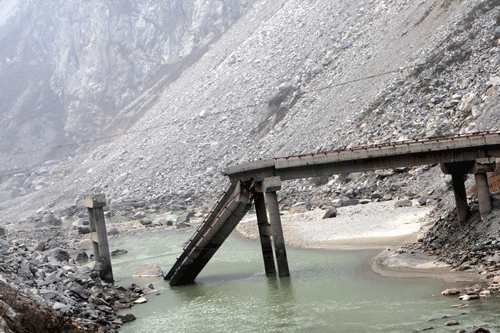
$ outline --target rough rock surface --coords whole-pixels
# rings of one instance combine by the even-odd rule
[[[28,299],[28,303],[35,305],[35,312],[40,310],[40,306],[55,310],[62,315],[69,316],[79,325],[90,329],[98,326],[102,332],[113,332],[130,318],[123,320],[122,316],[116,314],[116,310],[128,308],[132,305],[134,300],[144,296],[143,290],[152,290],[152,286],[141,288],[136,285],[132,285],[127,288],[113,285],[100,280],[98,273],[85,266],[80,266],[67,256],[61,257],[62,249],[48,252],[32,250],[24,244],[16,242],[12,243],[0,237],[0,287],[4,300],[12,303],[17,297],[7,299],[7,291],[11,290],[15,293]],[[22,313],[23,306],[19,312],[14,311],[13,317],[20,318],[22,324],[23,318],[28,318],[35,315],[34,313]]]

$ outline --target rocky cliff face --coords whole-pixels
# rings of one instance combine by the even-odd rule
[[[0,125],[4,130],[0,135],[0,152],[10,157],[3,160],[0,169],[11,169],[17,167],[28,167],[44,158],[58,158],[72,152],[77,146],[54,149],[49,149],[55,146],[81,141],[107,133],[112,135],[119,129],[125,129],[139,117],[149,106],[148,100],[156,91],[150,89],[161,80],[161,86],[168,85],[207,50],[208,46],[215,41],[251,7],[253,0],[205,1],[190,0],[152,1],[101,1],[97,2],[57,0],[45,1],[27,1],[7,0],[0,16]],[[127,118],[117,121],[116,115],[126,110]],[[11,155],[28,150],[38,150],[30,154]]]

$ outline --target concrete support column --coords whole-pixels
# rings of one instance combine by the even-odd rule
[[[269,217],[271,222],[271,226],[273,235],[273,240],[275,251],[276,258],[278,269],[278,273],[280,277],[289,276],[289,270],[284,239],[281,222],[278,203],[277,196],[276,192],[266,192],[265,196],[269,213]]]
[[[261,244],[265,268],[266,276],[276,276],[276,268],[274,262],[273,250],[272,246],[271,233],[271,226],[268,221],[265,203],[264,194],[256,191],[255,196],[255,205],[258,224]]]
[[[99,194],[95,195],[88,195],[84,196],[84,204],[88,211],[91,231],[91,236],[94,252],[94,260],[100,267],[100,275],[101,279],[109,283],[113,283],[114,281],[109,248],[103,208],[106,204],[106,200],[104,194]]]
[[[467,220],[468,216],[467,196],[466,193],[464,179],[464,174],[458,173],[451,174],[452,178],[453,188],[455,198],[457,214],[458,221],[460,226],[463,226]]]
[[[257,192],[261,192],[265,193],[265,203],[266,201],[271,226],[273,243],[278,269],[278,275],[281,277],[290,275],[289,270],[284,239],[276,191],[281,190],[281,181],[280,177],[271,177],[265,179],[258,187]]]
[[[481,216],[485,215],[491,212],[492,208],[490,194],[487,177],[487,173],[475,173],[475,179],[478,197],[479,205],[479,209]]]

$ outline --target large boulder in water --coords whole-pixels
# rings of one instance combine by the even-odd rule
[[[162,271],[156,263],[149,263],[143,266],[132,275],[132,277],[138,278],[151,277],[156,277],[164,275]]]

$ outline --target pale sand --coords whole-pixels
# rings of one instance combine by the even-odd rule
[[[358,249],[379,248],[383,251],[371,261],[371,265],[374,272],[387,277],[403,277],[414,278],[419,277],[443,279],[447,281],[478,281],[483,279],[476,273],[470,272],[452,272],[448,265],[437,261],[436,257],[420,252],[399,254],[394,252],[401,246],[408,243],[417,241],[426,229],[428,223],[425,217],[433,209],[428,207],[421,207],[414,201],[412,207],[395,208],[395,201],[386,201],[338,208],[338,214],[336,218],[322,219],[325,211],[319,209],[303,213],[291,214],[284,212],[281,218],[286,245],[307,248],[336,249]],[[236,231],[240,236],[257,240],[259,236],[256,217],[248,217],[237,226]]]
[[[293,214],[284,213],[281,217],[282,225],[286,244],[293,246],[312,248],[339,249],[352,248],[376,248],[400,245],[413,240],[424,225],[424,217],[430,212],[432,208],[415,206],[410,207],[394,208],[395,201],[386,201],[338,208],[337,218],[321,219],[326,211],[320,209],[303,213]],[[249,218],[241,222],[236,229],[239,235],[253,239],[259,239],[256,219]]]

